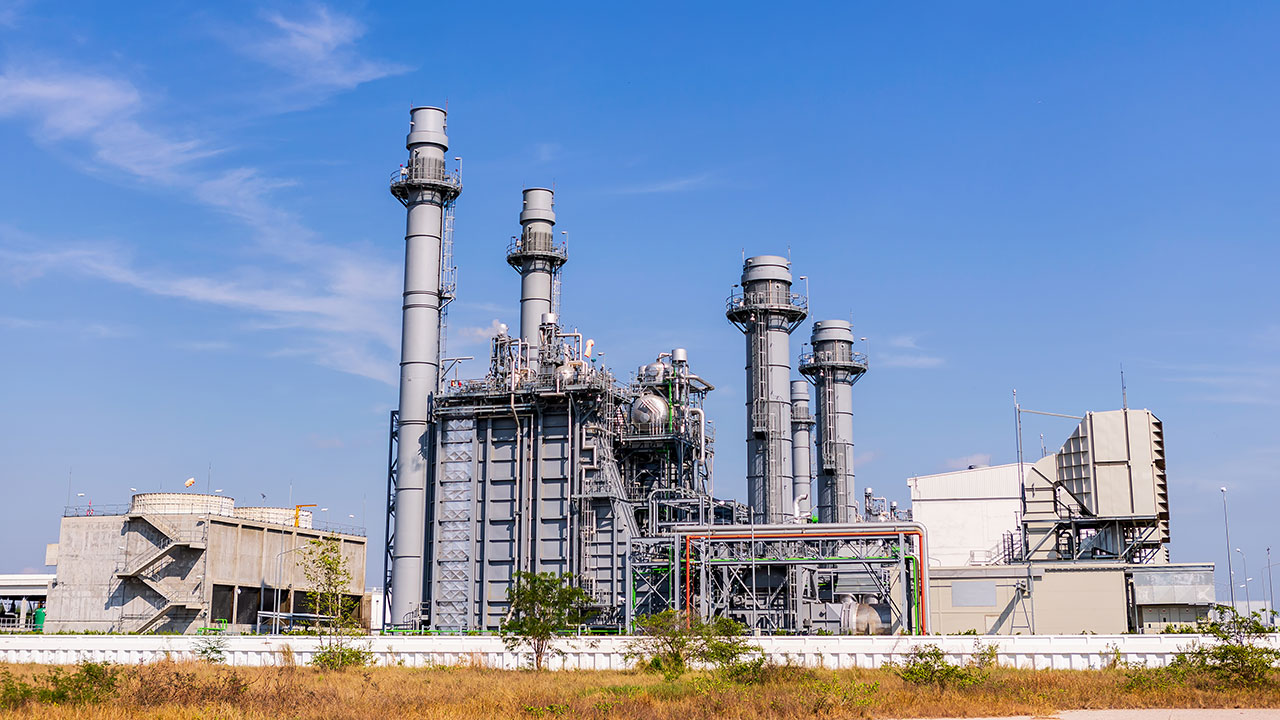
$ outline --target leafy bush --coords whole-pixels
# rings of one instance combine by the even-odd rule
[[[695,664],[708,666],[738,682],[762,682],[767,665],[763,657],[751,658],[752,654],[759,652],[759,648],[748,641],[745,626],[729,618],[720,617],[707,621],[690,614],[668,610],[663,612],[639,618],[636,622],[636,637],[627,648],[627,657],[639,661],[643,669],[660,673],[669,681],[679,678]]]
[[[836,677],[832,677],[825,680],[810,677],[803,685],[813,698],[812,710],[816,715],[832,711],[865,710],[872,705],[879,690],[879,682],[845,682]]]
[[[1257,688],[1273,687],[1277,684],[1275,666],[1280,660],[1280,650],[1262,642],[1276,630],[1263,622],[1258,612],[1243,616],[1230,606],[1217,606],[1217,619],[1196,625],[1198,633],[1213,636],[1213,641],[1207,644],[1195,642],[1178,652],[1167,666],[1152,668],[1130,664],[1120,664],[1127,675],[1125,688],[1161,690],[1180,685]]]
[[[931,685],[937,687],[968,687],[979,684],[987,679],[989,672],[987,666],[978,664],[959,665],[948,662],[944,651],[938,645],[930,644],[916,647],[908,655],[904,662],[891,665],[893,672],[906,682],[916,685]],[[989,652],[990,657],[994,658],[994,652]]]
[[[352,667],[362,667],[370,665],[373,660],[373,653],[369,648],[352,644],[329,644],[313,654],[310,665],[328,670],[341,670]]]

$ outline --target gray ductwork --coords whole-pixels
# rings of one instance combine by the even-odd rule
[[[858,521],[861,517],[855,492],[853,461],[853,417],[852,386],[867,371],[866,356],[853,350],[854,339],[849,321],[825,320],[814,323],[811,339],[812,352],[801,356],[799,371],[815,385],[817,412],[817,509],[820,522],[841,523]]]
[[[792,456],[789,335],[807,315],[807,298],[791,292],[792,279],[789,260],[778,256],[757,256],[745,259],[741,281],[741,292],[732,294],[727,302],[726,317],[746,334],[747,358],[746,368],[748,429],[747,446],[747,480],[749,501],[755,523],[781,523],[793,516],[792,473]]]
[[[793,484],[793,501],[797,517],[805,517],[811,515],[812,481],[812,430],[814,423],[810,410],[810,396],[808,383],[804,380],[793,380],[790,385],[791,413]]]
[[[411,129],[406,140],[409,160],[391,180],[391,191],[407,208],[401,368],[397,436],[398,447],[394,504],[395,520],[392,550],[391,617],[393,623],[411,622],[419,615],[423,594],[427,493],[429,485],[433,440],[431,408],[439,388],[440,358],[442,241],[445,209],[461,192],[459,177],[446,171],[445,157],[448,147],[445,110],[434,107],[418,107],[411,110]]]

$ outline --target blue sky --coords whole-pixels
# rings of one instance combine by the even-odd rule
[[[1232,535],[1256,577],[1274,533],[1280,449],[1269,426],[1280,403],[1280,294],[1276,289],[1280,101],[1274,90],[1280,8],[1272,4],[1115,3],[844,3],[788,9],[776,4],[612,4],[390,5],[106,4],[0,1],[0,478],[8,500],[0,515],[0,573],[39,569],[69,491],[102,504],[126,502],[130,487],[170,489],[194,475],[244,502],[314,502],[382,537],[387,411],[394,405],[404,213],[385,185],[402,160],[409,105],[449,103],[451,155],[462,155],[466,188],[458,206],[456,242],[460,297],[451,309],[450,353],[483,355],[494,322],[518,323],[517,277],[502,260],[525,186],[555,184],[560,229],[570,231],[562,320],[585,331],[621,375],[672,346],[688,347],[695,370],[718,386],[708,409],[718,428],[717,492],[743,496],[743,340],[722,314],[743,254],[791,253],[795,274],[808,276],[814,318],[850,318],[869,341],[872,370],[856,388],[858,483],[904,500],[906,476],[1014,458],[1011,389],[1033,408],[1074,414],[1120,406],[1119,367],[1125,365],[1131,406],[1151,408],[1166,423],[1175,561],[1225,560],[1219,486],[1230,488]],[[1028,423],[1026,445],[1057,447],[1073,423],[1037,418]]]

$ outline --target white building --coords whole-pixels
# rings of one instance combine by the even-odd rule
[[[1007,556],[1007,542],[1021,543],[1017,535],[1020,525],[1021,500],[1018,465],[1014,464],[977,467],[959,471],[908,478],[907,482],[911,495],[912,519],[927,526],[929,537],[929,566],[955,567],[998,563]],[[1005,534],[1012,534],[1008,541]]]

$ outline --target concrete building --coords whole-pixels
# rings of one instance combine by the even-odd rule
[[[260,612],[289,614],[307,612],[306,592],[308,585],[298,561],[309,541],[335,535],[352,576],[349,593],[358,600],[364,593],[366,539],[360,534],[313,529],[310,512],[289,508],[235,508],[232,497],[186,493],[148,493],[135,495],[128,506],[114,511],[100,507],[63,517],[57,547],[51,550],[58,568],[50,593],[45,632],[75,631],[191,633],[224,620],[231,630],[247,631],[257,627]]]
[[[1021,519],[1021,501],[1018,464],[973,467],[966,470],[907,478],[911,499],[912,519],[928,528],[930,549],[928,563],[932,566],[956,567],[993,564],[1005,560],[1009,554],[1008,545],[1019,530]]]
[[[0,578],[0,632],[29,631],[38,629],[43,620],[43,613],[37,618],[37,611],[45,606],[49,588],[55,577],[53,574],[2,574]]]
[[[1166,564],[1141,566],[1106,562],[1082,563],[1024,563],[1001,565],[941,568],[930,569],[930,632],[948,634],[975,631],[980,634],[1033,634],[1124,633],[1129,632],[1158,633],[1170,626],[1193,624],[1208,617],[1212,602],[1213,564]]]

